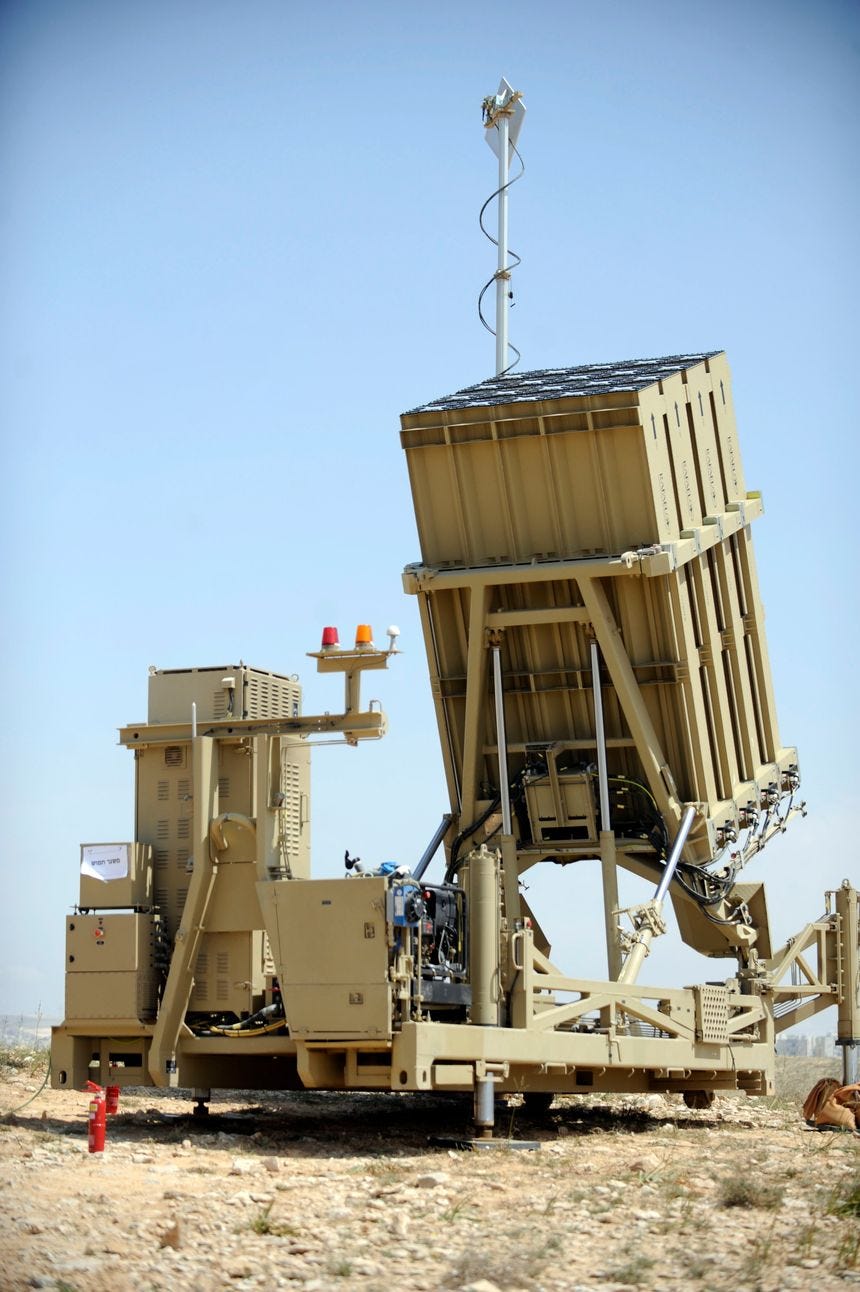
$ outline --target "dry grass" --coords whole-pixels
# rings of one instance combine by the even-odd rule
[[[783,1187],[766,1180],[754,1178],[747,1174],[742,1176],[725,1177],[720,1183],[718,1199],[720,1205],[727,1208],[738,1207],[774,1210],[781,1204],[785,1191]]]
[[[275,1237],[297,1237],[299,1232],[293,1224],[275,1221],[271,1219],[272,1202],[257,1214],[250,1224],[251,1231],[259,1235],[267,1235]]]
[[[860,1218],[860,1171],[850,1180],[842,1184],[835,1192],[828,1209],[831,1214],[848,1217]]]
[[[802,1103],[806,1096],[819,1079],[827,1077],[841,1079],[842,1067],[840,1058],[812,1058],[777,1055],[776,1060],[776,1100]]]
[[[48,1064],[49,1054],[48,1050],[14,1044],[13,1045],[3,1044],[0,1048],[0,1067],[32,1075],[44,1075]]]

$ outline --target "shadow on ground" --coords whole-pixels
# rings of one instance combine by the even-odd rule
[[[134,1090],[137,1107],[109,1118],[109,1140],[134,1145],[179,1143],[187,1138],[209,1148],[230,1148],[234,1137],[254,1137],[256,1152],[281,1152],[289,1156],[350,1155],[392,1156],[412,1151],[426,1152],[432,1137],[468,1138],[472,1133],[472,1103],[469,1095],[427,1095],[419,1093],[256,1092],[253,1098],[233,1091],[214,1092],[207,1116],[193,1115],[191,1091]],[[687,1115],[680,1106],[647,1111],[627,1104],[564,1097],[549,1113],[535,1117],[515,1102],[497,1105],[496,1137],[552,1142],[561,1135],[572,1137],[619,1133],[650,1136],[671,1127],[702,1131],[724,1123],[714,1114]],[[88,1100],[83,1092],[79,1117],[53,1118],[50,1113],[8,1114],[1,1123],[55,1135],[86,1136]]]

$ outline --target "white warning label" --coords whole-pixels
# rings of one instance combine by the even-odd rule
[[[109,844],[105,845],[83,845],[80,870],[82,874],[104,882],[127,877],[129,872],[129,861],[128,844]]]

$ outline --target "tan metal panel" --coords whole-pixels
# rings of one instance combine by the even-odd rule
[[[460,489],[454,470],[455,464],[453,454],[445,447],[431,446],[421,448],[419,459],[416,451],[407,455],[414,505],[421,539],[422,551],[432,551],[435,565],[466,564],[468,544],[460,502]]]
[[[263,932],[223,932],[207,931],[201,940],[194,968],[194,982],[189,1003],[190,1010],[242,1015],[251,1013],[262,1006],[265,981],[265,938]],[[255,891],[253,871],[248,867],[247,883],[256,911],[256,923],[263,924]],[[223,878],[223,868],[219,868],[213,901]],[[211,930],[212,922],[207,912],[207,930]]]
[[[720,355],[675,372],[638,391],[421,412],[401,419],[426,574],[421,579],[422,619],[455,814],[464,783],[461,828],[474,819],[498,778],[495,714],[484,654],[486,633],[500,634],[509,776],[514,786],[538,750],[552,744],[566,751],[561,770],[573,771],[596,756],[587,619],[591,618],[611,675],[604,694],[609,773],[645,783],[671,822],[681,801],[702,802],[710,833],[695,832],[689,847],[701,858],[716,847],[715,829],[739,827],[742,816],[770,785],[785,793],[781,775],[797,758],[779,742],[749,527],[759,501],[748,512],[725,358]],[[661,575],[641,562],[636,549],[665,552]],[[465,577],[458,588],[441,571],[459,563]],[[551,579],[540,571],[552,561],[559,572]],[[552,619],[557,605],[574,617]],[[601,554],[611,578],[601,578]]]
[[[746,494],[746,489],[733,404],[729,368],[725,354],[719,354],[709,360],[710,394],[711,417],[715,426],[727,496],[731,499],[743,499]]]
[[[153,915],[113,914],[103,916],[78,914],[68,917],[66,924],[66,963],[68,973],[103,971],[134,971],[153,968],[154,932]]]
[[[289,717],[300,712],[301,689],[293,678],[236,664],[206,668],[155,670],[149,675],[148,723],[191,722],[192,703],[197,707],[198,722],[222,719],[232,716],[238,718]]]
[[[339,984],[292,985],[288,1008],[290,1035],[304,1039],[374,1039],[387,1038],[391,1033],[390,988],[387,983],[367,983],[359,981]]]
[[[155,946],[157,918],[151,914],[113,913],[102,916],[75,914],[66,920],[66,1020],[105,1019],[133,1021],[152,1017],[155,1013],[158,978],[155,967]]]
[[[757,571],[750,532],[748,528],[737,535],[736,551],[741,583],[744,589],[746,648],[751,686],[756,699],[763,756],[767,762],[777,761],[781,748],[771,672],[764,631],[764,607],[760,598]]]
[[[665,411],[670,432],[677,446],[687,442],[692,450],[699,505],[703,516],[724,512],[726,500],[723,496],[715,434],[712,426],[707,425],[704,415],[704,400],[700,401],[699,396],[705,388],[705,365],[698,365],[683,374],[679,374],[662,381],[665,403]],[[683,438],[682,430],[686,421],[688,436]],[[691,384],[699,386],[691,390]]]
[[[745,495],[739,492],[737,482],[727,477],[723,460],[723,449],[712,403],[713,385],[713,375],[701,365],[688,373],[687,390],[688,403],[687,409],[692,438],[697,448],[700,473],[706,498],[710,490],[713,501],[708,511],[712,514],[725,511],[728,504],[742,499]]]
[[[719,769],[718,787],[722,798],[729,797],[732,787],[740,778],[737,754],[722,656],[722,637],[723,619],[721,602],[712,559],[712,552],[708,551],[703,557],[692,563],[695,594],[703,641],[698,653],[702,671],[702,683],[709,702]]]
[[[278,885],[279,948],[273,945],[273,954],[281,976],[281,985],[285,996],[292,983],[320,983],[388,981],[388,953],[386,939],[385,904],[387,887],[384,879],[357,877],[346,879],[283,882]]]
[[[233,933],[262,927],[262,919],[255,888],[257,874],[253,859],[242,861],[231,861],[221,858],[206,915],[206,936],[217,933]]]
[[[343,880],[280,881],[259,887],[288,1022],[291,1034],[312,1038],[387,1036],[391,1033],[391,988],[388,977],[388,945],[386,931],[386,881],[380,878],[363,877]]]
[[[652,438],[661,439],[665,444],[677,520],[677,533],[701,525],[703,514],[696,473],[696,460],[687,417],[681,415],[682,404],[677,413],[660,388],[664,383],[659,386],[650,387],[640,393],[643,424],[651,429]]]
[[[153,901],[161,911],[171,936],[178,928],[190,878],[192,851],[192,788],[190,742],[184,741],[162,747],[152,746],[135,750],[137,838],[153,848]]]
[[[123,908],[150,905],[153,900],[152,890],[153,880],[153,849],[148,845],[132,842],[124,843],[128,851],[128,876],[104,881],[82,873],[80,877],[79,907],[89,909]],[[83,860],[83,849],[102,844],[81,844],[81,855]]]
[[[435,414],[408,415],[403,418],[402,444],[407,453],[423,560],[429,564],[501,562],[624,550],[637,545],[673,541],[686,528],[701,525],[703,516],[722,513],[728,502],[744,499],[732,410],[723,404],[719,425],[714,423],[710,361],[693,366],[643,390],[618,395],[622,403],[595,408],[595,397],[574,396],[554,401],[532,401],[492,408],[473,408]],[[723,392],[727,389],[728,369],[722,369]]]
[[[679,677],[683,700],[683,719],[691,756],[691,779],[684,798],[712,803],[718,799],[714,754],[708,713],[702,687],[700,669],[691,667],[690,661],[697,660],[699,643],[696,633],[697,622],[691,601],[693,593],[690,566],[680,569],[676,577],[667,578],[667,588],[672,601],[673,623],[676,636],[674,648],[680,661],[687,661],[679,666]]]
[[[157,976],[153,973],[99,971],[90,973],[66,974],[65,1021],[66,1026],[79,1021],[104,1019],[113,1022],[131,1023],[153,1019],[156,1009]]]

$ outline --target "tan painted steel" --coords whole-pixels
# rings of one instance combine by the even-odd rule
[[[153,851],[150,845],[128,842],[122,845],[128,849],[128,874],[124,877],[113,879],[108,883],[81,872],[79,883],[79,907],[84,910],[92,908],[99,909],[143,907],[153,903]],[[84,856],[84,850],[93,845],[81,844],[81,860]]]
[[[365,877],[353,881],[333,880],[289,881],[259,885],[269,927],[278,931],[274,949],[286,1011],[290,1018],[290,1035],[296,1038],[349,1039],[363,1038],[390,1041],[392,1033],[392,1005],[386,913],[387,883],[382,879]]]
[[[66,973],[65,1016],[67,1024],[91,1020],[114,1020],[135,1026],[142,1020],[155,1020],[157,1007],[158,975],[156,971],[157,945],[161,933],[159,917],[155,914],[120,913],[112,911],[104,914],[76,914],[68,918],[66,924]]]
[[[611,772],[645,780],[667,822],[678,822],[682,802],[696,801],[704,810],[687,855],[706,861],[729,832],[737,832],[768,796],[790,794],[787,777],[797,764],[796,751],[781,744],[777,724],[748,524],[762,511],[759,495],[746,493],[732,408],[728,367],[722,354],[642,390],[405,415],[401,422],[421,544],[422,565],[407,568],[403,585],[419,597],[453,807],[465,823],[478,815],[477,785],[492,780],[495,749],[492,711],[484,698],[483,635],[502,630],[510,772],[513,777],[535,745],[561,746],[588,762],[594,749],[588,641],[595,633],[608,671],[607,728]]]
[[[81,878],[80,912],[67,929],[67,1016],[53,1040],[52,1083],[79,1086],[90,1076],[117,1084],[488,1091],[676,1091],[696,1100],[717,1089],[771,1094],[776,1032],[835,1003],[841,1040],[860,1041],[857,892],[846,882],[822,918],[774,951],[762,885],[744,881],[707,891],[709,863],[741,835],[749,860],[796,810],[797,754],[779,736],[750,534],[763,504],[744,482],[725,356],[720,354],[640,390],[405,415],[401,425],[421,542],[421,562],[406,569],[403,587],[418,600],[451,811],[444,848],[459,901],[467,903],[465,977],[442,982],[451,999],[439,1006],[422,974],[425,945],[420,920],[395,919],[395,884],[415,881],[383,875],[310,880],[309,743],[319,734],[353,743],[385,734],[385,714],[360,708],[360,673],[386,667],[393,650],[314,651],[319,672],[344,674],[344,712],[304,716],[295,679],[238,665],[151,673],[148,722],[121,728],[120,739],[136,756],[136,828],[129,876],[106,883]],[[610,972],[606,982],[568,975],[553,964],[549,945],[520,888],[523,874],[544,862],[599,866],[608,896],[594,928],[605,923]],[[616,864],[655,883],[688,804],[697,820],[683,853],[684,883],[670,886],[683,938],[705,954],[736,960],[725,983],[667,989],[632,980],[661,926],[659,894],[628,912],[634,932],[625,932],[617,905]],[[607,773],[605,810],[600,805],[595,680],[602,696]],[[227,1020],[264,1017],[281,990],[286,1019],[242,1035]],[[499,647],[504,723],[495,709],[491,647]],[[511,805],[500,802],[504,771],[511,788]],[[598,679],[591,668],[595,641],[602,661]]]

